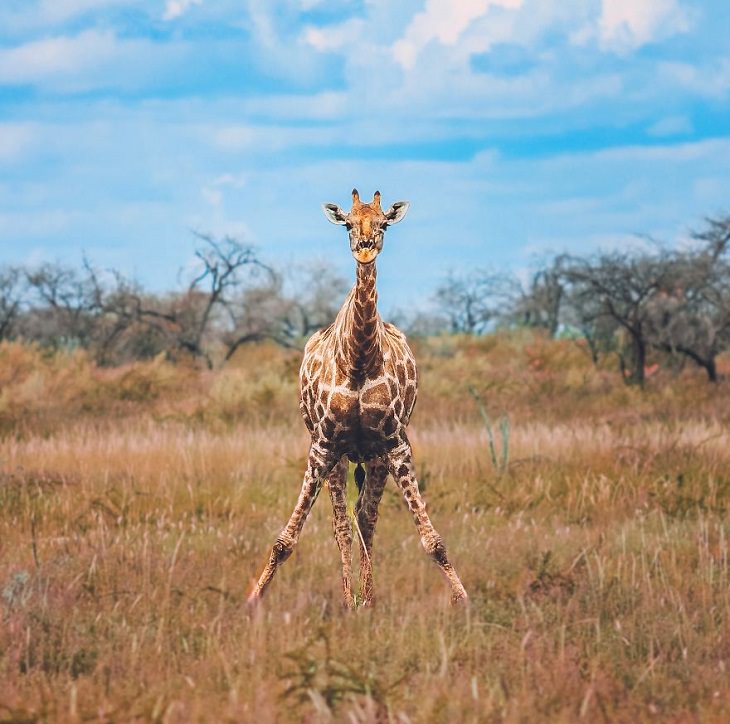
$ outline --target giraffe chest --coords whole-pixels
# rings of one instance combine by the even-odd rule
[[[405,366],[400,375],[396,366],[384,370],[376,377],[360,381],[339,377],[332,380],[312,379],[302,390],[301,411],[314,440],[326,447],[336,447],[353,459],[364,460],[380,455],[396,443],[408,423],[416,394],[415,380],[409,381]]]

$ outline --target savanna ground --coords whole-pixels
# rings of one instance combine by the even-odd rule
[[[727,721],[730,717],[730,591],[728,506],[730,502],[730,389],[727,382],[712,387],[690,369],[676,378],[660,370],[642,391],[624,386],[611,365],[595,369],[577,343],[514,335],[421,341],[415,346],[421,369],[421,393],[412,424],[412,438],[429,510],[471,597],[469,607],[449,608],[446,583],[422,551],[413,523],[392,485],[385,492],[375,546],[377,608],[348,614],[340,608],[340,559],[331,533],[329,500],[321,495],[294,555],[278,574],[260,608],[248,610],[244,600],[298,494],[308,444],[295,401],[298,354],[264,346],[248,348],[226,369],[212,374],[159,361],[98,370],[80,353],[49,356],[33,348],[5,343],[0,353],[0,720],[321,721]],[[503,466],[499,418],[508,416],[509,455]],[[494,455],[471,385],[492,421]]]

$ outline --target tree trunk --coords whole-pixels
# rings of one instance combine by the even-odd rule
[[[640,334],[631,333],[630,350],[631,368],[627,368],[625,355],[622,353],[619,354],[620,367],[624,381],[629,385],[636,385],[643,387],[645,380],[646,345]]]

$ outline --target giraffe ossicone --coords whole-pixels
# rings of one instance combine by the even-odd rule
[[[382,250],[385,230],[404,218],[409,202],[399,201],[383,211],[378,190],[370,203],[362,203],[356,189],[352,190],[352,206],[348,213],[335,204],[323,204],[324,214],[333,223],[347,227],[351,252],[356,261],[356,283],[345,300],[333,324],[315,333],[306,344],[300,372],[300,410],[312,440],[300,495],[290,519],[273,544],[270,557],[248,601],[259,601],[279,566],[292,554],[305,521],[323,485],[326,481],[333,508],[333,530],[341,554],[344,604],[351,609],[356,604],[352,588],[352,526],[347,514],[346,491],[348,461],[364,464],[365,476],[358,474],[359,493],[355,509],[360,549],[360,595],[364,606],[373,604],[372,550],[379,505],[388,475],[392,476],[412,515],[425,550],[440,567],[450,586],[452,603],[466,599],[468,595],[447,556],[443,540],[432,525],[418,487],[411,448],[406,431],[417,396],[417,370],[415,360],[403,334],[394,325],[382,322],[377,310],[376,271],[375,259]]]

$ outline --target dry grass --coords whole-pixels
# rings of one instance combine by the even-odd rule
[[[439,572],[424,556],[404,506],[390,487],[385,494],[376,542],[377,608],[348,615],[340,607],[339,566],[326,497],[315,506],[296,553],[282,569],[262,607],[252,612],[242,603],[297,495],[307,441],[295,407],[296,356],[265,348],[247,350],[235,367],[212,376],[158,362],[116,370],[96,370],[81,355],[45,359],[36,349],[0,346],[0,668],[0,721],[74,720],[247,721],[638,721],[726,721],[730,716],[730,583],[728,507],[730,503],[730,407],[726,383],[712,390],[695,375],[654,381],[644,393],[624,388],[610,370],[594,370],[576,346],[531,339],[422,342],[422,395],[412,437],[430,509],[472,598],[470,608],[450,609]],[[495,472],[468,383],[481,390],[491,416],[506,411],[511,419],[510,462],[505,473]]]

